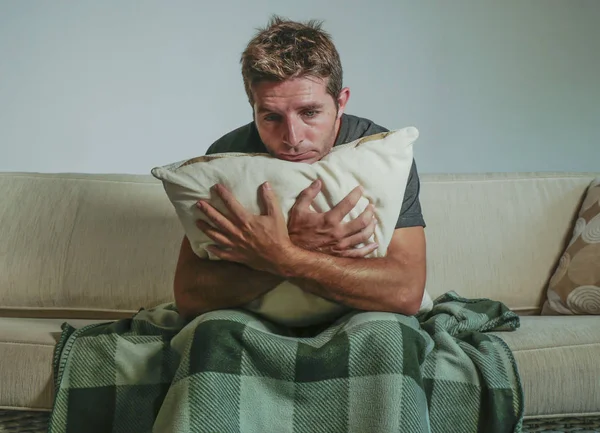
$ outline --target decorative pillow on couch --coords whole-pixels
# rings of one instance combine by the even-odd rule
[[[542,311],[542,315],[563,314],[600,314],[600,178],[596,178],[591,184],[586,192],[586,196],[579,211],[572,237],[549,283],[547,294],[547,300]]]
[[[380,257],[385,255],[398,219],[413,158],[412,146],[418,137],[418,131],[413,126],[362,138],[346,144],[334,147],[331,152],[319,161],[312,164],[284,161],[267,154],[222,153],[190,159],[151,169],[152,175],[163,182],[165,190],[177,213],[194,252],[201,258],[219,259],[207,252],[206,247],[214,243],[195,225],[198,219],[208,220],[196,206],[198,200],[203,199],[227,216],[228,211],[218,197],[211,192],[211,187],[218,183],[224,185],[246,209],[255,214],[260,214],[260,203],[257,192],[260,185],[268,180],[277,197],[287,222],[288,214],[300,192],[318,178],[322,183],[321,192],[314,201],[313,210],[325,212],[333,207],[358,185],[363,186],[363,196],[352,211],[347,215],[345,221],[353,219],[360,215],[370,202],[374,205],[377,224],[375,233],[371,240],[378,243],[380,247],[369,256]],[[334,318],[348,309],[341,305],[304,291],[288,280],[244,307],[274,321],[292,326],[304,326]],[[431,297],[426,293],[420,311],[431,309]]]

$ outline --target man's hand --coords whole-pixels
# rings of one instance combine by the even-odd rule
[[[260,192],[265,208],[265,215],[253,215],[244,208],[226,188],[219,184],[213,187],[230,213],[230,217],[226,217],[206,202],[200,200],[197,205],[212,223],[212,225],[202,220],[197,221],[197,226],[218,245],[209,247],[209,251],[221,259],[244,264],[254,269],[277,274],[277,260],[296,248],[290,239],[283,215],[276,196],[266,181],[260,188]]]
[[[366,243],[374,233],[376,222],[372,205],[368,205],[364,212],[357,218],[347,223],[341,223],[345,216],[355,207],[362,195],[362,187],[357,187],[332,209],[324,213],[320,213],[310,210],[310,206],[322,187],[320,180],[316,180],[307,188],[301,192],[295,204],[290,211],[288,223],[289,236],[293,244],[307,250],[319,252],[340,257],[361,258],[366,256],[378,248],[377,243],[370,243],[356,249],[357,244]]]

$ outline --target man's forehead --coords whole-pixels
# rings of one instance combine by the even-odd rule
[[[302,100],[313,99],[316,103],[328,95],[327,90],[326,82],[321,79],[310,78],[306,77],[300,77],[277,82],[269,81],[262,81],[252,86],[255,100],[258,102],[265,100],[287,99]]]
[[[296,100],[289,100],[285,105],[281,104],[265,102],[261,103],[257,101],[257,112],[260,113],[278,111],[283,108],[287,110],[315,110],[322,109],[325,104],[321,102],[313,100],[304,100],[300,98]]]

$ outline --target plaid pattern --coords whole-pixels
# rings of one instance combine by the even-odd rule
[[[484,299],[468,300],[450,292],[437,299],[431,312],[415,317],[389,313],[355,311],[322,329],[305,329],[302,333],[267,321],[244,310],[212,311],[184,324],[171,303],[140,312],[130,319],[87,327],[77,330],[65,323],[55,358],[56,397],[48,433],[225,432],[355,432],[359,433],[398,432],[480,432],[493,433],[521,431],[523,414],[522,388],[512,353],[501,339],[484,332],[517,329],[519,318],[499,302]]]

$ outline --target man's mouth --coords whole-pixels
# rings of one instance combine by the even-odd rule
[[[290,155],[292,154],[282,154],[281,153],[280,158],[285,160],[295,162],[302,161],[310,159],[314,157],[316,152],[314,151],[309,151],[303,153]]]

